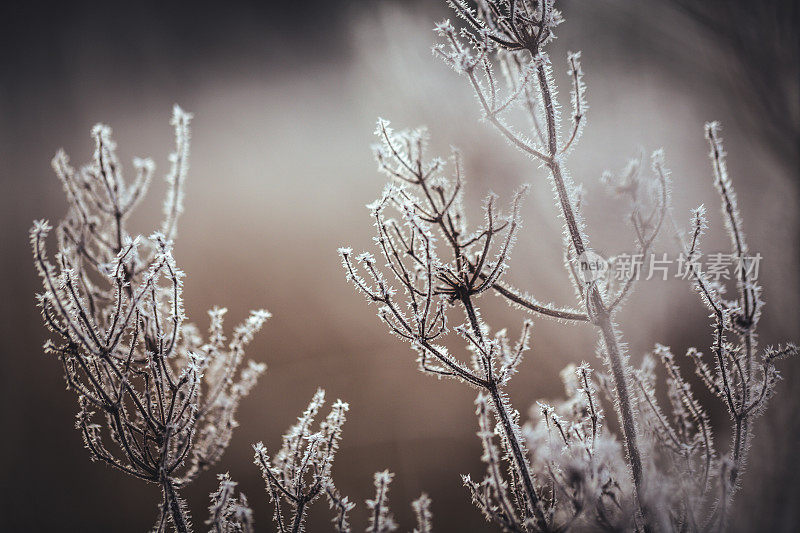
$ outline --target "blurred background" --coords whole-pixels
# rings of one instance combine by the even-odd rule
[[[271,509],[250,446],[260,439],[272,450],[320,385],[352,406],[333,473],[340,491],[359,504],[352,516],[356,531],[366,525],[365,499],[373,496],[372,473],[387,468],[397,473],[391,492],[392,509],[404,530],[414,527],[409,502],[425,490],[431,497],[438,531],[474,531],[487,527],[461,485],[459,473],[483,474],[471,388],[419,374],[410,347],[389,336],[366,303],[346,282],[335,250],[342,245],[371,250],[372,225],[365,207],[384,187],[369,151],[376,117],[388,118],[397,128],[428,124],[434,153],[446,154],[451,144],[464,150],[468,181],[467,204],[477,221],[480,198],[490,189],[506,198],[520,183],[531,182],[534,191],[524,206],[525,229],[514,252],[510,281],[541,298],[572,305],[574,297],[561,263],[560,228],[544,171],[516,153],[483,122],[468,85],[431,55],[434,22],[450,16],[441,1],[346,1],[167,3],[144,1],[121,3],[7,3],[0,14],[0,171],[2,182],[0,280],[0,417],[1,529],[5,531],[145,531],[154,524],[159,490],[89,460],[72,422],[77,409],[73,395],[65,390],[59,364],[40,350],[47,335],[32,298],[40,286],[29,257],[27,231],[34,218],[61,219],[66,208],[61,189],[48,164],[56,149],[63,146],[77,165],[91,158],[90,127],[99,120],[113,126],[121,160],[152,155],[162,176],[173,141],[168,121],[173,102],[194,113],[191,166],[175,255],[184,271],[187,314],[204,329],[207,309],[216,304],[228,307],[230,328],[254,308],[265,307],[275,314],[248,352],[270,368],[242,406],[232,444],[215,471],[229,471],[253,504],[259,530],[272,530]],[[663,147],[674,179],[675,216],[683,222],[690,208],[705,202],[713,218],[705,251],[726,251],[703,131],[703,122],[720,119],[751,248],[764,256],[760,275],[767,303],[760,327],[762,345],[800,339],[798,264],[798,97],[797,6],[795,2],[565,0],[560,4],[566,18],[550,51],[566,106],[566,52],[581,48],[590,108],[588,127],[569,164],[574,179],[586,187],[586,214],[595,248],[604,253],[633,251],[623,203],[607,196],[598,180],[603,169],[619,169],[639,151]],[[731,526],[734,530],[796,531],[800,520],[800,388],[800,361],[784,361],[784,381],[766,416],[758,421],[749,467]],[[685,281],[642,282],[618,319],[635,362],[658,341],[682,354],[690,345],[706,351],[711,341],[707,312]],[[510,389],[513,405],[524,414],[536,400],[562,395],[557,373],[565,364],[587,360],[596,367],[595,336],[588,326],[570,327],[538,319],[531,349]],[[158,180],[132,223],[132,229],[148,235],[159,221],[163,181]],[[492,327],[516,330],[524,317],[491,296],[479,302]],[[198,530],[206,516],[207,494],[217,486],[211,471],[185,492]],[[309,531],[327,531],[328,509],[322,502],[311,511]],[[717,408],[713,420],[723,427],[728,417]]]

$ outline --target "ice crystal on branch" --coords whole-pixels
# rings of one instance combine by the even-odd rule
[[[175,129],[176,145],[167,179],[168,189],[161,229],[146,239],[129,234],[126,223],[130,214],[143,197],[153,176],[154,164],[148,159],[134,159],[135,179],[130,184],[124,178],[109,126],[97,125],[91,131],[96,145],[91,163],[74,169],[63,151],[57,153],[51,164],[63,186],[70,209],[56,228],[57,253],[49,260],[45,243],[53,228],[45,221],[36,221],[30,233],[34,259],[45,290],[36,297],[45,322],[56,338],[45,343],[45,350],[57,357],[63,367],[68,388],[76,393],[80,409],[75,423],[91,456],[128,474],[161,486],[163,498],[157,529],[162,531],[169,522],[178,531],[190,531],[189,517],[177,490],[217,462],[230,441],[239,402],[246,396],[266,366],[251,362],[241,370],[245,348],[270,314],[256,310],[236,331],[227,345],[222,328],[223,309],[212,310],[209,340],[204,343],[196,327],[185,320],[182,296],[184,275],[174,260],[172,246],[183,201],[183,186],[188,168],[190,114],[175,106],[171,123]]]

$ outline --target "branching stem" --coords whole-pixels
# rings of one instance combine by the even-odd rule
[[[646,502],[641,455],[638,445],[638,438],[634,412],[628,386],[627,371],[619,342],[619,335],[613,323],[611,315],[606,309],[596,285],[591,285],[586,302],[587,312],[593,323],[600,331],[614,382],[617,399],[617,405],[626,448],[637,494],[640,509],[647,522]],[[538,80],[546,119],[548,143],[548,158],[546,162],[556,189],[562,213],[566,223],[571,243],[577,257],[587,249],[568,194],[558,154],[558,140],[556,128],[556,118],[552,94],[544,64],[540,62],[536,67]]]

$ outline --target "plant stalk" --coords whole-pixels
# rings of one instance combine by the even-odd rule
[[[611,370],[617,397],[617,408],[636,491],[638,504],[647,528],[649,520],[646,503],[645,485],[634,412],[628,386],[625,364],[619,344],[618,333],[604,304],[598,289],[592,284],[586,299],[586,309],[591,321],[600,331]],[[586,250],[583,238],[567,191],[560,161],[558,157],[558,143],[554,104],[544,64],[540,63],[537,67],[537,76],[544,106],[547,125],[549,159],[546,162],[556,189],[561,209],[576,256],[583,254]]]
[[[293,520],[292,532],[296,533],[300,531],[302,526],[303,516],[305,511],[306,499],[301,497],[297,504],[296,512],[294,522]]]
[[[533,478],[521,447],[511,418],[503,401],[495,380],[492,376],[488,376],[484,387],[490,394],[496,415],[500,422],[512,452],[513,459],[525,490],[526,496],[532,512],[542,531],[548,531],[549,529],[546,519],[540,505],[540,500],[533,483]],[[483,343],[483,336],[480,330],[475,310],[469,295],[464,294],[461,299],[469,319],[472,330],[479,340]]]
[[[190,530],[187,518],[184,511],[181,507],[178,496],[171,479],[167,478],[162,484],[164,502],[163,503],[164,508],[163,513],[169,511],[175,530],[179,533],[188,533]]]

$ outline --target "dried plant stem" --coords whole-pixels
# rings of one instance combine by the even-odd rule
[[[190,530],[185,512],[181,505],[180,500],[171,479],[166,478],[162,484],[163,500],[162,504],[163,508],[162,512],[165,516],[168,511],[176,531],[179,533],[188,533]],[[164,520],[160,521],[163,525]]]
[[[626,451],[629,457],[633,477],[640,505],[644,513],[645,500],[643,472],[641,456],[638,444],[637,430],[629,392],[625,366],[620,349],[618,334],[608,312],[603,310],[596,319],[595,324],[601,332],[612,373],[614,381],[618,403],[618,409],[625,440]],[[599,298],[599,294],[595,295]]]
[[[646,517],[643,472],[641,454],[638,445],[637,427],[627,380],[627,372],[619,342],[619,334],[596,286],[591,284],[585,303],[587,313],[595,327],[600,331],[614,382],[617,400],[617,408],[627,453],[629,457],[632,474],[641,512]],[[545,162],[555,186],[563,216],[566,222],[569,235],[575,253],[578,257],[585,252],[584,240],[569,197],[562,170],[559,153],[554,104],[545,65],[540,62],[536,70],[546,120],[548,157]]]
[[[535,489],[529,465],[525,457],[518,439],[518,433],[515,429],[506,405],[502,398],[496,380],[491,376],[483,386],[489,392],[496,415],[502,425],[505,436],[509,444],[515,464],[523,483],[526,496],[536,520],[544,532],[548,530],[547,521],[540,507],[540,499]],[[467,313],[473,332],[480,341],[484,342],[483,337],[471,299],[468,294],[461,299]]]
[[[305,507],[307,502],[306,498],[300,498],[297,503],[297,507],[295,516],[292,527],[292,532],[296,533],[302,530],[301,529],[305,512]]]
[[[548,531],[547,522],[539,506],[540,499],[535,490],[530,470],[515,433],[511,420],[496,384],[492,383],[487,388],[490,394],[494,408],[501,423],[507,439],[511,448],[513,457],[521,476],[524,487],[537,521],[544,531]]]
[[[55,336],[45,344],[45,351],[56,356],[63,367],[68,388],[77,394],[79,409],[76,425],[92,458],[160,487],[162,498],[156,531],[166,531],[170,526],[179,533],[192,531],[191,519],[178,491],[218,461],[231,439],[237,406],[266,367],[253,362],[241,369],[245,348],[270,314],[257,310],[236,330],[227,348],[223,328],[224,308],[210,311],[210,336],[206,343],[195,326],[185,322],[182,299],[183,272],[179,270],[171,252],[182,207],[183,185],[188,168],[191,115],[175,105],[171,122],[175,129],[176,147],[171,155],[172,169],[167,175],[169,190],[164,206],[164,233],[156,232],[147,240],[130,235],[125,222],[148,187],[155,167],[151,160],[134,159],[137,177],[130,182],[123,177],[109,126],[94,126],[95,152],[91,163],[73,169],[65,152],[59,151],[51,163],[66,192],[69,210],[56,229],[58,248],[54,263],[47,259],[46,238],[53,228],[47,221],[36,221],[30,235],[34,261],[42,280],[44,292],[36,296],[45,322]]]
[[[750,390],[746,383],[742,385],[741,404],[739,412],[735,414],[735,422],[732,452],[733,464],[730,474],[730,483],[732,492],[736,490],[738,478],[744,467],[750,433],[749,420],[752,409],[759,402],[750,403]],[[746,381],[750,380],[754,344],[753,333],[749,330],[741,335],[742,345],[745,351],[745,363]],[[740,298],[744,300],[745,314],[749,313],[749,305],[746,300],[747,292],[743,290]]]

